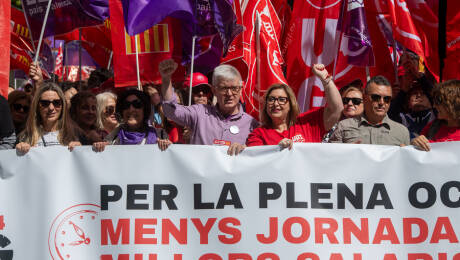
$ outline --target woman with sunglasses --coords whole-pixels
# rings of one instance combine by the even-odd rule
[[[171,144],[166,133],[163,129],[154,128],[149,126],[148,122],[151,111],[151,105],[149,96],[141,91],[134,89],[129,89],[119,94],[116,105],[116,112],[121,118],[121,122],[119,126],[107,136],[105,142],[97,142],[93,144],[93,149],[98,152],[104,151],[106,144],[117,145],[135,145],[154,144],[158,143],[159,149],[164,150]]]
[[[364,110],[363,101],[363,94],[362,89],[363,85],[360,79],[358,79],[345,86],[340,89],[340,93],[342,98],[343,106],[344,108],[340,120],[342,120],[362,115]],[[328,132],[323,138],[322,142],[325,143],[329,142],[330,138],[337,127],[337,122]]]
[[[16,136],[18,136],[20,132],[24,130],[27,119],[29,112],[32,99],[31,96],[23,91],[15,90],[8,95],[8,101],[13,121],[15,129]]]
[[[438,111],[437,118],[434,122],[429,124],[422,130],[421,135],[411,140],[411,144],[417,148],[425,151],[429,151],[430,147],[429,143],[437,142],[460,141],[460,80],[449,80],[439,84],[433,91],[433,101],[435,109]]]
[[[47,147],[45,146],[63,145],[68,146],[70,151],[76,146],[82,145],[76,136],[73,125],[68,114],[64,95],[61,89],[55,83],[43,83],[41,87],[35,93],[24,131],[18,137],[19,142],[16,146],[17,152],[24,154],[28,152],[31,147],[40,146]]]
[[[105,136],[112,132],[117,126],[118,128],[119,123],[115,114],[115,109],[117,97],[116,95],[110,92],[104,92],[96,95],[97,103],[97,119],[96,123],[98,128],[103,131]]]

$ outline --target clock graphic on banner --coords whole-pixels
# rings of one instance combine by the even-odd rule
[[[99,233],[100,223],[99,214],[100,210],[100,206],[93,204],[79,204],[74,206],[67,208],[56,217],[53,222],[49,233],[48,244],[50,253],[53,260],[62,260],[73,259],[77,260],[82,259],[88,260],[93,259],[97,259],[99,245],[97,244],[100,240],[100,231]]]

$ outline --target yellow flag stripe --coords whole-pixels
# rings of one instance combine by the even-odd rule
[[[144,33],[144,38],[145,48],[145,52],[150,53],[150,30],[146,30]]]
[[[159,34],[158,30],[158,26],[157,25],[153,27],[154,35],[154,51],[156,52],[160,51]]]
[[[168,26],[169,25],[166,24],[162,25],[163,29],[163,38],[164,40],[163,39],[164,45],[164,51],[169,52],[169,41]]]
[[[131,54],[133,53],[132,49],[131,36],[129,36],[126,32],[125,30],[125,40],[126,52],[127,54]]]

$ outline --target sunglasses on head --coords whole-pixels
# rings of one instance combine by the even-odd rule
[[[383,96],[376,94],[369,94],[369,97],[370,95],[372,101],[375,102],[379,102],[382,98],[384,102],[385,103],[389,104],[391,100],[392,97],[390,96]]]
[[[49,106],[50,104],[54,104],[52,105],[56,108],[60,108],[62,105],[62,101],[59,99],[55,99],[57,100],[39,100],[39,104],[44,108],[50,107]]]
[[[20,112],[18,111],[23,110],[23,112],[27,113],[29,111],[30,107],[28,106],[24,106],[20,104],[13,104],[12,106],[15,111]]]
[[[107,106],[105,109],[104,113],[107,115],[113,115],[115,112],[115,107],[113,106]]]
[[[134,108],[139,109],[143,107],[143,102],[141,100],[137,99],[134,100],[130,102],[131,101],[124,101],[122,105],[122,110],[125,110],[131,107],[131,104]]]
[[[351,100],[352,102],[352,104],[355,105],[359,105],[361,104],[363,100],[360,98],[353,98],[345,97],[341,99],[343,100],[342,101],[344,105],[350,104],[349,103]]]

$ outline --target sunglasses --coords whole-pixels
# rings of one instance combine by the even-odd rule
[[[360,98],[353,98],[345,97],[341,99],[343,100],[342,101],[344,105],[350,104],[349,103],[351,100],[352,102],[352,104],[355,105],[359,105],[361,104],[363,100]]]
[[[30,107],[28,106],[24,106],[20,104],[13,104],[12,106],[15,111],[20,112],[18,111],[23,110],[24,113],[27,113],[29,111]]]
[[[122,110],[125,110],[131,107],[131,104],[134,108],[139,109],[143,107],[143,102],[141,100],[137,99],[130,102],[128,101],[124,101],[122,104]]]
[[[108,115],[113,115],[115,112],[115,107],[113,106],[107,106],[105,109],[104,114],[110,116]]]
[[[210,87],[204,86],[206,87],[196,87],[192,89],[192,93],[195,94],[200,94],[198,93],[203,92],[205,94],[209,94],[211,92],[209,88]]]
[[[369,94],[369,97],[370,95],[372,101],[375,102],[379,102],[382,98],[384,102],[385,103],[389,104],[392,98],[391,96],[383,96],[376,94]]]
[[[50,104],[54,104],[52,105],[56,108],[60,108],[62,105],[62,100],[58,99],[54,100],[39,100],[39,102],[40,106],[44,108],[48,108]]]
[[[270,104],[274,104],[277,100],[278,102],[278,104],[282,105],[286,104],[289,100],[288,97],[276,97],[278,98],[271,96],[270,95],[267,99],[267,103]]]

